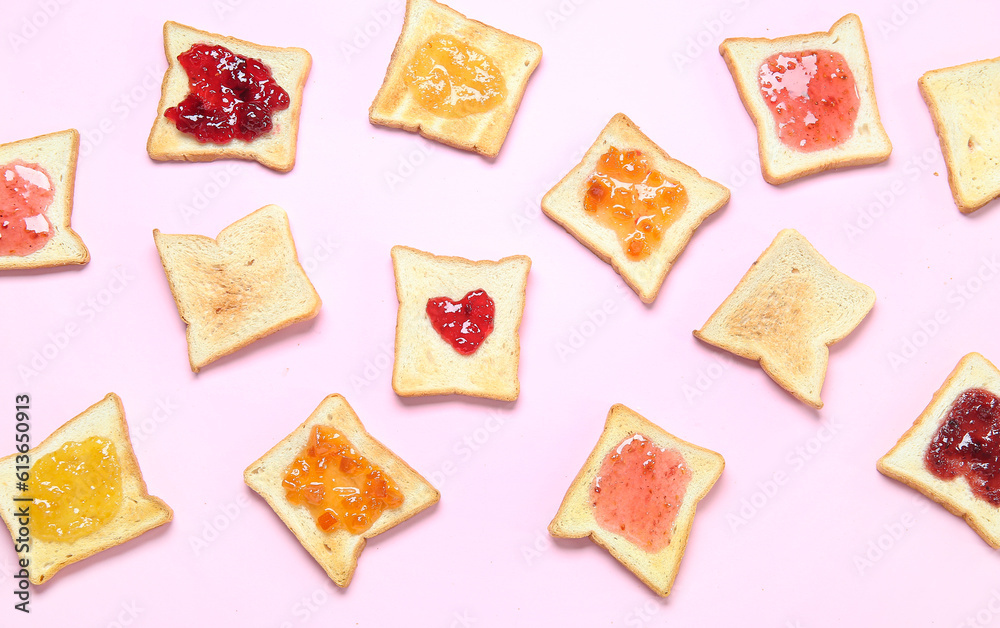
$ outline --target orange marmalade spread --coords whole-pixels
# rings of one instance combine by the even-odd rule
[[[123,502],[121,472],[114,443],[105,438],[92,437],[80,442],[67,442],[55,452],[39,457],[31,467],[31,485],[34,500],[32,530],[33,536],[41,540],[71,542],[95,532],[113,518],[118,512]]]
[[[352,534],[360,534],[369,529],[385,510],[400,506],[404,499],[402,492],[385,472],[357,452],[349,441],[334,428],[315,425],[306,446],[286,472],[283,482],[290,503],[306,505],[315,518],[318,527],[324,531],[343,529]]]
[[[506,93],[504,78],[494,61],[479,50],[457,39],[443,35],[435,35],[423,44],[416,52],[405,70],[404,81],[411,92],[422,106],[438,116],[450,118],[458,118],[491,110],[504,100]]]
[[[599,159],[595,173],[587,181],[588,188],[584,200],[584,209],[591,214],[603,225],[615,231],[629,259],[638,261],[646,258],[662,239],[663,232],[677,219],[687,206],[688,198],[685,188],[678,182],[668,178],[649,166],[641,152],[633,149],[624,151],[612,147]]]

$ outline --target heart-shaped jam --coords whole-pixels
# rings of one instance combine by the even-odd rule
[[[52,234],[52,225],[45,213],[54,199],[54,191],[51,179],[45,170],[39,165],[18,160],[0,167],[0,255],[26,256],[42,248],[49,240]]]
[[[445,297],[437,297],[428,300],[426,311],[435,330],[460,354],[467,355],[474,353],[493,330],[493,323],[495,308],[492,298],[482,288],[470,292],[457,302]]]

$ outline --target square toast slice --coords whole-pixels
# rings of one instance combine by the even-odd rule
[[[437,502],[441,496],[433,486],[395,454],[370,435],[344,397],[335,393],[325,398],[307,420],[244,471],[246,485],[261,495],[305,548],[339,587],[346,587],[350,584],[360,555],[368,539],[405,521]],[[321,530],[307,507],[289,501],[282,483],[287,471],[307,446],[313,429],[316,425],[334,428],[347,439],[358,453],[383,470],[402,492],[404,499],[399,507],[384,510],[370,528],[360,534],[354,534],[340,527],[328,533]]]
[[[440,256],[404,246],[395,246],[391,249],[399,304],[397,319],[392,385],[397,395],[408,396],[459,394],[509,401],[515,400],[519,394],[518,372],[520,347],[519,333],[531,260],[525,256],[506,257],[498,261],[473,261],[462,258]],[[442,297],[457,302],[473,291],[484,290],[494,303],[493,329],[472,354],[462,355],[442,337],[431,323],[427,310],[429,300]]]
[[[606,549],[621,563],[661,597],[669,595],[684,553],[698,503],[706,496],[721,475],[726,463],[720,454],[679,439],[624,405],[616,404],[609,411],[603,433],[567,492],[555,517],[549,525],[550,534],[555,537],[570,538],[589,537],[600,546]],[[601,525],[596,514],[595,500],[595,483],[606,457],[617,449],[619,453],[626,440],[639,435],[661,449],[672,450],[682,456],[685,469],[690,475],[665,546],[656,551],[650,551],[618,532],[610,530]]]
[[[372,124],[418,132],[425,137],[464,150],[472,151],[491,158],[499,153],[518,109],[529,78],[541,59],[542,50],[539,45],[469,18],[445,5],[431,0],[408,0],[402,31],[391,57],[384,81],[369,110],[369,119]],[[455,118],[441,116],[424,107],[413,95],[404,79],[408,67],[418,50],[435,35],[448,36],[476,49],[490,58],[502,77],[506,88],[506,97],[492,109]]]
[[[151,158],[158,161],[184,161],[199,162],[226,159],[252,160],[280,172],[289,172],[295,164],[299,120],[304,88],[312,63],[310,54],[302,48],[282,48],[265,46],[200,30],[168,20],[163,27],[165,53],[169,65],[164,77],[157,114],[147,142],[147,151]],[[287,109],[272,112],[273,129],[249,142],[235,137],[228,144],[202,143],[193,135],[179,131],[174,123],[163,116],[166,110],[179,104],[189,93],[188,74],[178,60],[178,56],[197,43],[220,45],[241,56],[259,60],[269,68],[276,82],[288,93],[290,103]]]
[[[612,267],[637,294],[644,303],[652,303],[673,263],[684,249],[696,229],[705,218],[722,208],[729,201],[730,193],[726,187],[700,175],[696,170],[671,157],[642,132],[625,114],[619,113],[612,118],[578,164],[555,186],[544,195],[541,204],[546,215],[564,228],[579,241]],[[630,257],[613,229],[600,224],[594,214],[585,209],[584,200],[588,193],[589,181],[603,155],[613,146],[620,151],[637,150],[647,159],[650,167],[683,186],[687,194],[687,205],[674,222],[666,228],[660,242],[646,258],[637,260]]]
[[[204,366],[257,340],[297,322],[314,318],[321,306],[321,299],[299,263],[287,216],[283,209],[276,205],[268,205],[251,213],[222,230],[216,239],[198,235],[164,234],[154,228],[153,235],[170,288],[182,320],[188,325],[186,334],[191,368],[196,374]]]
[[[36,586],[48,581],[62,568],[132,539],[147,531],[171,521],[174,512],[159,498],[149,494],[132,447],[121,399],[111,392],[106,397],[60,427],[27,453],[31,464],[28,482],[29,492],[19,491],[15,481],[15,468],[26,463],[22,454],[14,454],[0,459],[0,515],[19,547],[22,527],[28,527],[30,538],[29,552],[18,552],[19,559],[29,559],[29,581]],[[89,534],[71,541],[37,539],[30,531],[39,516],[29,516],[27,526],[17,515],[19,507],[28,504],[29,512],[36,512],[37,505],[26,502],[14,501],[17,497],[31,496],[31,487],[36,480],[35,471],[37,462],[59,450],[67,443],[83,441],[93,436],[113,442],[120,472],[122,504],[114,516]]]

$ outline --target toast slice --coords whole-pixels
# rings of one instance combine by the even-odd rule
[[[295,164],[298,128],[304,88],[312,63],[310,54],[302,48],[281,48],[260,45],[200,30],[168,20],[163,27],[165,52],[169,66],[164,77],[157,115],[147,142],[147,151],[151,158],[158,161],[213,161],[219,159],[235,159],[254,160],[267,167],[282,172],[290,171]],[[236,138],[223,145],[208,142],[202,143],[193,135],[179,131],[174,123],[163,115],[166,110],[179,104],[190,92],[187,72],[178,60],[178,56],[197,43],[220,45],[241,56],[260,61],[269,68],[277,84],[288,92],[290,103],[287,109],[272,112],[272,130],[249,142]]]
[[[133,451],[121,399],[111,392],[106,397],[63,425],[27,453],[31,466],[27,493],[18,489],[15,474],[25,462],[23,454],[14,454],[0,459],[0,516],[10,531],[17,547],[22,547],[23,541],[18,540],[24,521],[16,515],[25,504],[36,515],[27,517],[30,540],[27,552],[18,552],[18,558],[29,560],[30,583],[37,585],[47,582],[62,568],[132,539],[172,520],[173,512],[162,500],[149,494]],[[26,496],[32,497],[32,490],[37,490],[36,463],[69,443],[84,441],[92,436],[113,442],[120,472],[122,504],[115,515],[89,534],[72,541],[38,539],[31,530],[37,519],[37,504],[13,500]]]
[[[44,212],[52,232],[47,242],[40,248],[26,255],[5,254],[2,244],[2,231],[0,231],[0,270],[37,268],[76,264],[86,264],[90,258],[89,253],[81,238],[71,229],[71,216],[73,207],[75,178],[79,147],[79,132],[73,129],[62,131],[0,145],[0,170],[9,182],[16,174],[15,168],[20,164],[40,166],[48,175],[48,181],[38,181],[44,189],[53,191],[52,201]],[[6,227],[7,220],[0,205],[0,223]]]
[[[705,497],[721,475],[725,462],[720,454],[679,439],[624,405],[616,404],[609,411],[603,433],[567,492],[549,528],[551,536],[565,538],[580,538],[589,536],[660,596],[669,595],[683,556],[698,503]],[[665,547],[650,551],[617,530],[609,529],[599,521],[597,501],[602,478],[598,478],[606,458],[616,451],[620,454],[625,444],[638,435],[660,450],[672,450],[684,459],[677,472],[690,475],[678,506],[675,502],[664,506],[656,499],[656,508],[648,507],[637,526],[654,521],[672,507],[676,513]],[[633,498],[627,492],[615,494],[628,495],[625,501]],[[606,482],[603,486],[605,491],[611,489]]]
[[[701,340],[742,357],[759,361],[763,369],[772,379],[798,399],[816,408],[824,406],[820,396],[828,364],[829,346],[847,336],[864,318],[874,305],[875,295],[873,290],[838,271],[795,229],[784,229],[747,272],[733,291],[694,335]]]
[[[299,262],[286,213],[278,205],[266,205],[223,229],[215,240],[204,236],[164,234],[154,228],[153,235],[170,288],[182,319],[188,325],[186,334],[191,368],[196,373],[204,366],[288,325],[315,317],[322,302]]]
[[[967,479],[960,475],[949,480],[942,479],[927,469],[925,457],[938,431],[947,419],[952,405],[965,391],[976,388],[1000,397],[1000,370],[979,353],[970,353],[962,358],[941,387],[933,396],[929,404],[891,450],[878,461],[877,467],[880,472],[913,488],[942,505],[951,513],[961,517],[993,548],[1000,549],[1000,508],[974,494]]]
[[[418,132],[425,137],[464,150],[472,151],[491,158],[499,154],[532,73],[540,61],[543,49],[537,44],[468,18],[462,14],[434,0],[408,0],[402,31],[391,57],[384,81],[369,110],[369,119],[372,124]],[[421,47],[436,35],[448,36],[476,49],[490,59],[502,77],[507,93],[502,101],[489,110],[458,117],[443,117],[424,107],[409,89],[404,78],[408,67]]]
[[[757,128],[761,168],[764,179],[771,184],[777,185],[811,174],[831,169],[878,163],[887,160],[893,148],[881,122],[877,106],[869,57],[860,18],[854,14],[848,14],[836,22],[829,31],[771,39],[761,38],[728,38],[721,43],[720,51],[732,75],[743,103]],[[804,53],[808,51],[829,51],[841,55],[854,79],[858,102],[852,135],[834,146],[807,152],[786,145],[779,137],[778,125],[762,91],[762,68],[772,55]],[[812,97],[817,113],[826,102],[819,103]],[[833,115],[840,116],[848,114],[838,111]],[[790,83],[786,89],[793,90]]]
[[[564,228],[579,241],[612,267],[639,296],[644,303],[652,303],[673,263],[684,249],[695,230],[705,218],[724,206],[730,198],[730,191],[720,184],[701,176],[696,170],[671,157],[644,134],[625,114],[619,113],[613,117],[584,156],[582,161],[542,198],[541,206],[545,214]],[[593,213],[586,210],[584,202],[590,186],[589,181],[603,155],[613,146],[620,151],[637,150],[647,159],[650,167],[682,185],[687,194],[687,205],[677,219],[665,229],[661,242],[644,259],[636,260],[628,255],[614,230],[599,223]]]
[[[527,277],[531,264],[530,258],[522,255],[507,257],[497,261],[471,261],[463,258],[439,256],[404,246],[395,246],[391,249],[399,306],[397,318],[392,386],[398,396],[414,396],[456,394],[510,401],[518,398],[519,330],[525,301]],[[470,293],[482,289],[494,302],[493,329],[472,354],[464,355],[450,345],[433,326],[427,310],[430,299],[446,298],[456,303]]]
[[[339,587],[347,587],[351,582],[359,557],[368,539],[403,522],[437,502],[440,496],[438,491],[418,473],[366,431],[360,420],[343,396],[335,394],[327,396],[306,421],[245,470],[244,478],[247,485],[261,495],[306,549]],[[333,427],[348,440],[358,453],[383,470],[402,492],[404,500],[400,506],[383,511],[368,529],[359,535],[340,528],[327,532],[321,531],[307,506],[289,502],[282,482],[287,471],[308,444],[314,426]]]
[[[959,209],[964,213],[971,213],[1000,195],[1000,130],[994,122],[1000,109],[1000,57],[926,72],[919,80],[919,87],[931,114],[947,166],[952,194]]]

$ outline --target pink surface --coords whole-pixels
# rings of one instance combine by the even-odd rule
[[[994,56],[999,7],[988,3],[828,2],[814,8],[751,1],[680,3],[565,0],[455,3],[466,14],[540,43],[545,51],[502,152],[495,162],[367,123],[367,110],[380,84],[402,20],[399,2],[309,3],[250,0],[72,3],[66,0],[8,2],[0,46],[2,143],[75,126],[84,134],[73,223],[93,256],[84,268],[4,274],[0,281],[0,320],[5,330],[0,388],[0,455],[13,451],[15,393],[30,392],[35,443],[111,390],[122,396],[147,486],[175,509],[175,521],[121,547],[72,566],[33,592],[31,618],[13,611],[12,545],[0,543],[0,626],[177,626],[227,619],[252,626],[675,625],[953,625],[998,622],[997,555],[960,519],[876,471],[875,463],[911,423],[962,355],[975,350],[997,361],[998,208],[961,216],[951,199],[937,139],[916,82],[926,70]],[[848,11],[859,11],[866,30],[881,114],[895,151],[885,164],[824,174],[776,188],[763,182],[756,163],[756,135],[716,47],[725,36],[774,36],[823,30]],[[269,508],[242,483],[242,470],[305,419],[325,395],[344,393],[370,431],[441,489],[440,504],[368,544],[349,590],[338,591]],[[266,44],[305,47],[315,58],[303,106],[297,167],[279,176],[252,162],[154,164],[144,152],[165,69],[160,27],[168,19]],[[400,400],[389,387],[396,303],[389,249],[395,243],[480,260],[527,253],[533,260],[521,333],[521,399],[509,405],[461,397]],[[664,602],[590,541],[552,541],[545,529],[616,402],[625,403],[680,437],[724,454],[727,470],[700,507],[673,594]],[[732,201],[698,230],[652,306],[644,306],[608,266],[539,212],[539,199],[620,110],[671,154],[733,189]],[[325,304],[315,320],[294,326],[193,374],[188,369],[184,332],[157,257],[150,231],[211,234],[268,202],[288,210],[300,257]],[[840,270],[873,287],[879,297],[872,313],[850,337],[832,348],[822,411],[811,410],[776,386],[757,365],[715,350],[691,337],[780,229],[797,228]],[[55,355],[25,381],[19,371],[44,351]]]

